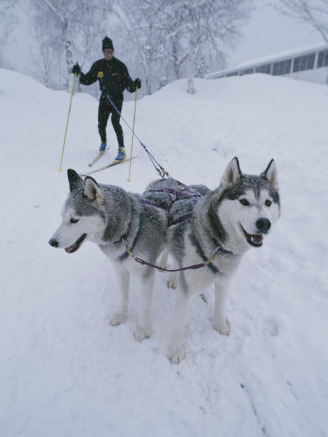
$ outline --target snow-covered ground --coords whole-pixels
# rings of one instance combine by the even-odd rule
[[[137,292],[133,278],[128,321],[115,329],[107,323],[117,300],[114,273],[108,261],[94,244],[88,243],[71,256],[46,244],[60,222],[60,212],[68,190],[66,169],[70,167],[84,173],[99,145],[97,129],[97,101],[86,93],[74,96],[62,172],[58,171],[70,97],[69,93],[52,91],[27,77],[0,69],[1,215],[0,370],[0,435],[31,437],[213,437],[325,437],[328,429],[328,293],[327,254],[328,172],[328,87],[319,85],[262,75],[196,82],[197,93],[191,97],[185,91],[186,81],[178,81],[137,103],[136,132],[151,152],[172,176],[186,183],[203,183],[215,189],[228,162],[237,154],[244,172],[258,173],[264,170],[272,156],[277,162],[281,188],[282,216],[262,248],[247,253],[231,286],[227,311],[233,328],[230,337],[220,336],[211,326],[213,302],[212,289],[206,291],[207,304],[201,299],[195,299],[188,324],[186,337],[187,357],[180,365],[173,365],[165,358],[175,293],[165,287],[166,275],[157,273],[152,313],[154,333],[151,339],[138,344],[133,337],[137,314]],[[134,152],[138,157],[132,164],[131,182],[127,181],[129,165],[125,164],[97,174],[98,182],[119,185],[130,191],[141,192],[157,175],[141,146],[134,140]],[[102,163],[111,161],[117,151],[115,138],[110,124],[107,130],[112,147]],[[125,102],[123,116],[132,124],[134,102]],[[128,151],[131,143],[131,133],[123,124]]]

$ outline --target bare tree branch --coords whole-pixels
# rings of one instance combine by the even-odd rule
[[[305,22],[319,33],[327,44],[328,42],[328,0],[276,0],[273,4],[276,10],[277,10],[284,15],[288,16],[298,21]]]

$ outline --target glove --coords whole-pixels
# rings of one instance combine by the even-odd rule
[[[78,63],[77,63],[73,66],[72,71],[72,73],[78,75],[82,74],[81,73],[81,69]]]
[[[138,77],[134,82],[135,87],[138,87],[139,90],[141,87],[141,81]]]

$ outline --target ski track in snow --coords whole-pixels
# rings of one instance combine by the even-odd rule
[[[49,90],[29,78],[7,70],[0,70],[1,167],[4,184],[2,191],[1,235],[0,374],[0,435],[4,437],[24,436],[99,437],[107,436],[178,437],[323,437],[327,435],[328,376],[327,259],[328,237],[326,230],[327,202],[328,91],[326,86],[261,75],[196,82],[196,95],[185,93],[186,81],[178,81],[139,101],[137,107],[136,132],[155,157],[172,176],[186,183],[203,183],[215,189],[228,162],[237,154],[244,173],[258,173],[264,170],[272,157],[277,161],[281,188],[282,216],[262,248],[247,252],[229,291],[227,314],[232,325],[230,337],[220,336],[212,327],[213,289],[205,290],[206,302],[198,297],[193,303],[186,331],[187,358],[177,367],[165,358],[175,294],[165,286],[166,275],[156,274],[153,304],[153,337],[139,344],[133,337],[137,316],[137,279],[131,279],[129,316],[126,323],[114,328],[108,322],[116,304],[116,285],[113,268],[95,245],[87,243],[72,256],[50,247],[47,242],[60,222],[60,212],[68,191],[66,168],[85,172],[99,145],[97,129],[97,100],[86,94],[74,95],[62,173],[58,171],[70,97],[69,93]],[[143,150],[135,139],[131,182],[127,182],[128,164],[95,174],[97,182],[119,185],[130,191],[141,192],[157,175]],[[100,162],[103,166],[114,158],[118,149],[110,122],[107,130],[111,149]],[[132,101],[124,103],[123,116],[132,121],[134,105]],[[128,153],[130,148],[131,134],[122,121]]]

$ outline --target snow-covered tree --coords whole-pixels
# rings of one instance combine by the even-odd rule
[[[36,38],[39,43],[40,59],[43,64],[44,76],[49,80],[49,69],[52,69],[52,75],[62,79],[57,81],[58,85],[64,82],[68,87],[71,69],[74,63],[78,58],[82,59],[82,63],[94,47],[96,39],[100,39],[99,32],[104,31],[106,18],[111,8],[111,0],[104,0],[96,7],[87,0],[30,0],[34,14],[35,32]]]
[[[157,12],[159,24],[166,32],[167,40],[171,47],[170,54],[176,76],[181,76],[181,68],[183,64],[187,64],[186,74],[188,79],[187,86],[188,93],[194,93],[194,79],[198,63],[204,49],[210,47],[216,55],[221,52],[225,47],[233,45],[240,33],[240,29],[243,22],[250,16],[252,0],[167,0],[159,4],[156,2],[148,0],[142,0],[149,5],[149,8]]]
[[[161,17],[158,13],[158,6],[161,2],[158,0],[153,0],[150,4],[144,0],[125,0],[122,2],[117,2],[114,7],[114,11],[119,19],[125,34],[126,39],[133,43],[134,54],[132,57],[139,66],[141,71],[141,76],[143,77],[144,87],[147,94],[151,94],[153,90],[153,86],[158,87],[159,78],[162,74],[161,69],[164,63],[164,59],[166,55],[166,38],[161,21]]]
[[[0,29],[0,42],[1,40],[0,49],[0,67],[6,66],[4,53],[5,49],[8,44],[9,37],[10,33],[14,26],[17,20],[15,13],[15,8],[19,1],[20,0],[0,0],[0,20],[1,24]]]
[[[74,63],[78,61],[85,72],[101,55],[101,41],[106,34],[113,39],[117,56],[125,62],[134,77],[140,76],[143,83],[142,92],[148,94],[173,80],[188,77],[187,88],[190,93],[194,93],[194,76],[202,76],[211,68],[224,68],[225,51],[231,48],[241,32],[242,24],[250,14],[252,0],[104,0],[100,1],[90,0],[23,0],[31,6],[25,10],[32,16],[26,20],[34,23],[33,39],[35,43],[31,44],[30,53],[32,75],[47,85],[54,88],[70,88],[73,77],[70,72]],[[15,0],[1,0],[0,14],[4,6],[14,4]]]
[[[219,52],[228,47],[232,47],[235,42],[240,35],[240,29],[242,24],[248,17],[251,11],[249,0],[214,0],[210,1],[194,0],[181,0],[181,11],[185,19],[184,21],[186,33],[188,58],[187,85],[187,90],[190,94],[195,92],[194,83],[194,79],[198,61],[201,54],[201,50],[205,47],[211,47],[214,52]]]

